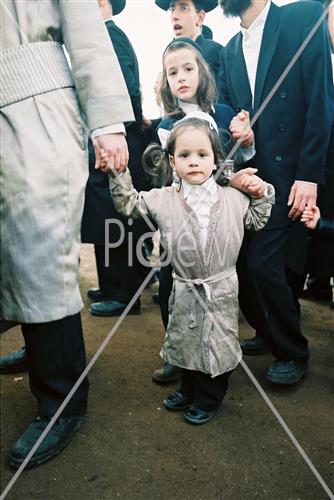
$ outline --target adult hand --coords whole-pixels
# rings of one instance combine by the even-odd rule
[[[119,172],[125,171],[128,163],[129,156],[127,144],[124,135],[121,133],[115,133],[113,134],[107,134],[96,137],[93,142],[96,158],[95,169],[100,169],[104,172],[109,173],[114,169]],[[108,161],[101,162],[101,149],[107,155]]]
[[[229,181],[229,185],[245,193],[254,198],[259,198],[263,196],[266,190],[266,183],[262,179],[255,175],[258,170],[253,168],[248,167],[237,172],[230,177]]]
[[[316,206],[317,192],[317,185],[312,183],[298,180],[296,180],[293,184],[291,188],[289,196],[287,205],[292,207],[288,215],[293,221],[299,218],[303,212],[306,206],[311,207]]]
[[[254,141],[254,134],[250,126],[250,121],[249,112],[245,111],[246,110],[241,110],[237,115],[232,118],[229,128],[233,138],[236,140],[241,140],[241,147],[248,147],[252,145]]]

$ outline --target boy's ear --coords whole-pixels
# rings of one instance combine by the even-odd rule
[[[175,167],[174,157],[171,155],[169,155],[169,160],[170,164],[174,169]]]

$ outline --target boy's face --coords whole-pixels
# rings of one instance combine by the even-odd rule
[[[192,0],[176,0],[171,2],[169,10],[173,30],[176,38],[182,36],[191,38],[194,40],[197,38],[200,26],[202,25],[205,16],[205,12],[203,10],[197,11],[195,5]]]
[[[187,127],[184,131],[179,133],[175,143],[175,148],[174,155],[170,157],[170,162],[172,166],[176,171],[180,178],[194,185],[202,185],[210,176],[215,168],[214,155],[209,137],[204,130],[193,127]]]
[[[197,92],[199,84],[199,69],[195,54],[191,49],[183,48],[170,52],[165,56],[164,65],[169,86],[172,94],[179,99],[186,102],[197,104]]]

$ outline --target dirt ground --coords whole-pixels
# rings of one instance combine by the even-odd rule
[[[62,454],[43,466],[23,473],[7,497],[11,500],[107,500],[112,499],[239,500],[266,499],[317,500],[329,498],[241,366],[233,374],[228,394],[221,409],[210,423],[204,426],[192,426],[183,421],[182,413],[165,411],[162,402],[164,397],[176,389],[178,385],[160,386],[151,382],[151,372],[162,364],[158,355],[163,333],[158,306],[151,301],[152,287],[143,293],[141,315],[127,317],[91,371],[89,411],[87,421]],[[271,354],[244,359],[247,364],[328,486],[333,490],[334,455],[333,380],[334,312],[325,304],[302,301],[303,329],[310,342],[311,360],[309,375],[295,388],[274,387],[265,380],[265,372],[272,360]],[[28,375],[1,375],[1,492],[15,472],[7,466],[7,449],[34,416],[35,403],[28,389]],[[116,319],[91,317],[88,311],[88,302],[85,298],[83,321],[88,359],[92,356],[115,323]],[[83,298],[89,287],[97,285],[92,247],[84,244],[82,251],[81,269]],[[22,346],[21,330],[17,328],[1,336],[1,347],[3,354]],[[241,319],[240,334],[242,338],[253,335],[250,329]]]

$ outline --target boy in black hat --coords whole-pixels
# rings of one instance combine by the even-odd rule
[[[205,38],[202,33],[202,27],[206,12],[212,11],[218,4],[217,0],[155,0],[156,5],[166,11],[169,10],[173,30],[176,37],[185,37],[190,38],[195,41],[199,45],[206,60],[215,79],[218,91],[219,91],[219,74],[221,53],[223,46],[215,41]]]

